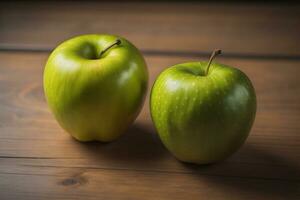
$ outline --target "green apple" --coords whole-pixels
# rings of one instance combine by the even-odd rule
[[[256,98],[255,91],[248,77],[238,69],[221,64],[212,63],[214,56],[222,52],[215,51],[211,57],[210,62],[194,62],[179,64],[166,69],[159,75],[155,82],[151,92],[150,103],[151,116],[158,133],[162,141],[168,150],[177,158],[182,161],[199,164],[207,164],[216,162],[224,159],[237,150],[245,141],[249,133],[255,118],[256,110]]]
[[[148,75],[146,64],[144,58],[135,46],[125,39],[110,35],[94,35],[84,35],[73,38],[66,41],[61,44],[53,51],[48,59],[44,72],[44,90],[47,101],[59,124],[64,129],[79,141],[92,141],[94,140],[106,142],[111,141],[119,137],[124,131],[136,118],[142,106],[147,89]]]

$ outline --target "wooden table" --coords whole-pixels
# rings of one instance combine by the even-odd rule
[[[94,2],[90,3],[28,3],[0,3],[0,199],[139,199],[283,199],[300,199],[300,6],[239,4],[241,5],[166,3],[142,3],[106,4]],[[57,44],[72,36],[87,33],[108,33],[121,35],[127,38],[142,50],[148,64],[150,75],[150,87],[155,78],[163,69],[176,63],[206,59],[213,48],[223,48],[224,54],[218,58],[219,62],[238,67],[250,76],[257,91],[258,109],[255,124],[245,145],[236,153],[225,161],[214,165],[200,166],[183,164],[172,157],[162,145],[156,134],[149,116],[148,99],[138,119],[120,139],[109,144],[76,142],[57,125],[45,102],[42,83],[43,70],[48,54]]]

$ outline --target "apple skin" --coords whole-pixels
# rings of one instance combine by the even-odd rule
[[[207,62],[191,62],[176,65],[163,71],[156,80],[151,91],[150,106],[151,116],[158,133],[163,143],[170,152],[178,159],[185,162],[200,164],[210,164],[224,159],[241,147],[249,133],[255,118],[256,110],[256,98],[255,91],[248,77],[238,69],[216,63],[212,63],[208,74],[204,76]]]
[[[47,101],[59,124],[64,129],[79,141],[97,141],[108,142],[117,139],[135,119],[140,111],[143,104],[147,88],[148,78],[148,73],[146,64],[142,55],[135,46],[125,39],[111,35],[102,35],[93,34],[78,36],[68,40],[59,45],[51,54],[46,64],[44,72],[44,90]],[[99,58],[100,52],[113,43],[119,38],[122,44],[111,48]]]

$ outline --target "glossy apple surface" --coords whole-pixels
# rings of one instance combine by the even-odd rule
[[[176,65],[167,69],[160,74],[152,88],[150,102],[152,119],[162,141],[168,150],[177,158],[181,161],[200,164],[206,164],[216,162],[222,160],[230,155],[238,149],[245,141],[249,133],[255,117],[256,109],[256,97],[254,89],[248,77],[238,69],[216,63],[212,63],[207,74],[205,74],[207,62],[190,62]]]
[[[66,41],[59,45],[51,54],[46,64],[44,72],[44,90],[47,101],[51,109],[60,125],[64,129],[79,141],[90,141],[94,140],[106,142],[111,141],[119,137],[125,130],[135,119],[141,109],[147,89],[148,74],[146,64],[141,54],[135,46],[125,39],[120,38],[120,44],[107,48],[116,42],[118,37],[110,35],[95,35],[79,36]],[[103,52],[105,48],[107,51]]]

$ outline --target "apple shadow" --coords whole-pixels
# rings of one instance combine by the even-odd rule
[[[174,170],[192,177],[199,181],[199,185],[206,185],[221,193],[223,198],[235,199],[235,195],[248,199],[296,199],[300,194],[300,168],[299,163],[292,156],[297,156],[296,153],[291,156],[287,156],[282,152],[249,143],[246,143],[241,149],[228,159],[214,164],[202,165],[189,164],[178,161],[166,150],[155,132],[154,128],[150,125],[135,123],[120,138],[115,141],[108,143],[95,142],[81,143],[76,142],[84,156],[90,161],[92,160],[94,165],[99,166],[103,166],[136,169],[149,169],[150,166],[156,169],[168,170],[172,168]]]
[[[95,162],[99,161],[99,163],[107,162],[114,163],[118,165],[124,165],[124,167],[132,166],[137,167],[147,167],[147,162],[151,162],[163,159],[168,153],[163,146],[154,130],[152,126],[143,125],[136,123],[129,127],[128,129],[121,137],[114,141],[108,143],[98,142],[92,142],[82,143],[79,145],[84,154],[95,161]]]
[[[214,164],[198,165],[186,163],[182,163],[183,168],[184,168],[198,178],[201,183],[205,182],[212,187],[217,187],[225,193],[232,196],[233,200],[235,194],[242,195],[246,198],[258,198],[289,199],[298,199],[300,195],[300,168],[299,164],[282,155],[279,155],[273,152],[272,153],[250,144],[245,144],[241,150],[226,160]]]

